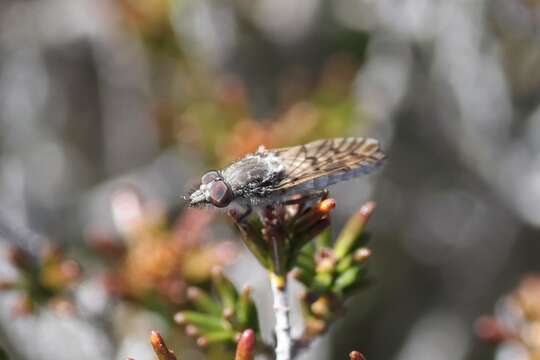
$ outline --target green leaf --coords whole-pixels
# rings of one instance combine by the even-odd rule
[[[221,306],[205,292],[201,289],[196,287],[189,287],[187,293],[188,297],[196,309],[204,313],[205,313],[217,316],[221,316],[222,314]]]
[[[219,267],[213,270],[212,276],[212,280],[215,287],[219,295],[222,304],[224,309],[234,310],[238,295],[236,290],[233,284],[224,276],[222,271]]]
[[[321,248],[323,247],[330,248],[332,245],[332,233],[331,228],[329,228],[324,231],[316,238],[316,242],[317,248]]]
[[[175,315],[175,321],[180,324],[190,324],[195,326],[202,331],[207,332],[212,331],[216,331],[229,330],[231,326],[226,320],[220,317],[210,315],[192,311],[181,311]]]
[[[307,287],[310,288],[313,281],[313,273],[308,273],[302,269],[298,268],[293,271],[294,278],[300,282]]]
[[[336,271],[340,274],[348,270],[353,264],[353,255],[351,254],[349,254],[344,257],[340,259],[336,267]]]
[[[321,273],[317,273],[313,280],[313,282],[311,288],[316,291],[321,291],[325,292],[329,290],[331,285],[332,285],[333,277],[331,273],[325,272],[319,272]]]
[[[307,254],[303,252],[300,252],[297,257],[296,262],[296,266],[301,269],[305,272],[309,274],[314,274],[315,270],[315,263],[314,258],[312,254]]]
[[[235,332],[231,330],[224,330],[222,331],[217,331],[209,332],[205,334],[203,336],[207,343],[208,344],[212,344],[225,342],[234,341],[235,339]]]
[[[358,280],[362,269],[359,267],[352,267],[339,276],[336,280],[332,289],[333,291],[338,292],[342,292],[347,288],[355,284]]]
[[[238,300],[236,308],[236,313],[238,324],[242,329],[251,328],[257,331],[258,327],[258,321],[256,307],[251,297],[251,288],[247,285],[242,291]]]

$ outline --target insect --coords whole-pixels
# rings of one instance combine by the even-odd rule
[[[260,148],[257,152],[250,154],[221,170],[212,170],[202,176],[200,187],[186,196],[190,206],[203,206],[208,205],[220,208],[224,208],[236,203],[246,208],[250,213],[253,206],[258,207],[275,203],[282,203],[294,195],[306,195],[323,192],[330,185],[368,173],[378,167],[387,156],[381,150],[377,140],[369,138],[350,137],[319,140],[303,145],[274,149]]]

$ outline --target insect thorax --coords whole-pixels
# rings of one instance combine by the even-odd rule
[[[221,172],[224,178],[231,188],[236,197],[241,197],[251,201],[256,201],[266,197],[271,193],[274,185],[278,184],[284,175],[284,168],[280,160],[273,153],[265,152],[246,156],[246,157],[232,164]]]

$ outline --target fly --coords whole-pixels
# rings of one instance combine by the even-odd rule
[[[233,163],[221,170],[212,170],[202,176],[200,187],[185,197],[190,206],[213,206],[219,208],[225,208],[234,203],[247,208],[249,213],[252,207],[258,207],[275,203],[282,203],[293,196],[325,191],[328,186],[369,173],[381,165],[386,156],[381,149],[377,140],[369,138],[350,137],[318,140],[303,145],[274,149],[261,149]]]

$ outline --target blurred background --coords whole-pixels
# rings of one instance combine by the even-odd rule
[[[301,358],[306,359],[344,359],[352,349],[361,350],[368,359],[420,360],[425,359],[538,359],[526,351],[529,342],[540,349],[540,327],[520,340],[506,342],[498,348],[479,339],[474,329],[477,318],[494,310],[525,276],[540,269],[540,2],[533,0],[294,0],[3,0],[0,4],[0,273],[4,290],[0,295],[0,343],[14,359],[153,359],[147,339],[149,329],[160,328],[184,359],[224,358],[219,355],[204,355],[171,321],[171,314],[185,303],[185,285],[206,282],[212,265],[223,265],[236,284],[252,283],[264,334],[271,341],[272,312],[267,297],[267,278],[222,214],[185,211],[182,196],[206,169],[218,168],[263,144],[269,147],[292,145],[315,139],[342,136],[370,136],[379,139],[390,158],[376,174],[335,186],[330,193],[338,201],[333,221],[337,228],[367,199],[379,204],[368,229],[373,235],[371,267],[374,284],[348,301],[348,313]],[[539,291],[529,299],[540,307]],[[293,317],[296,331],[301,327],[300,319]]]

